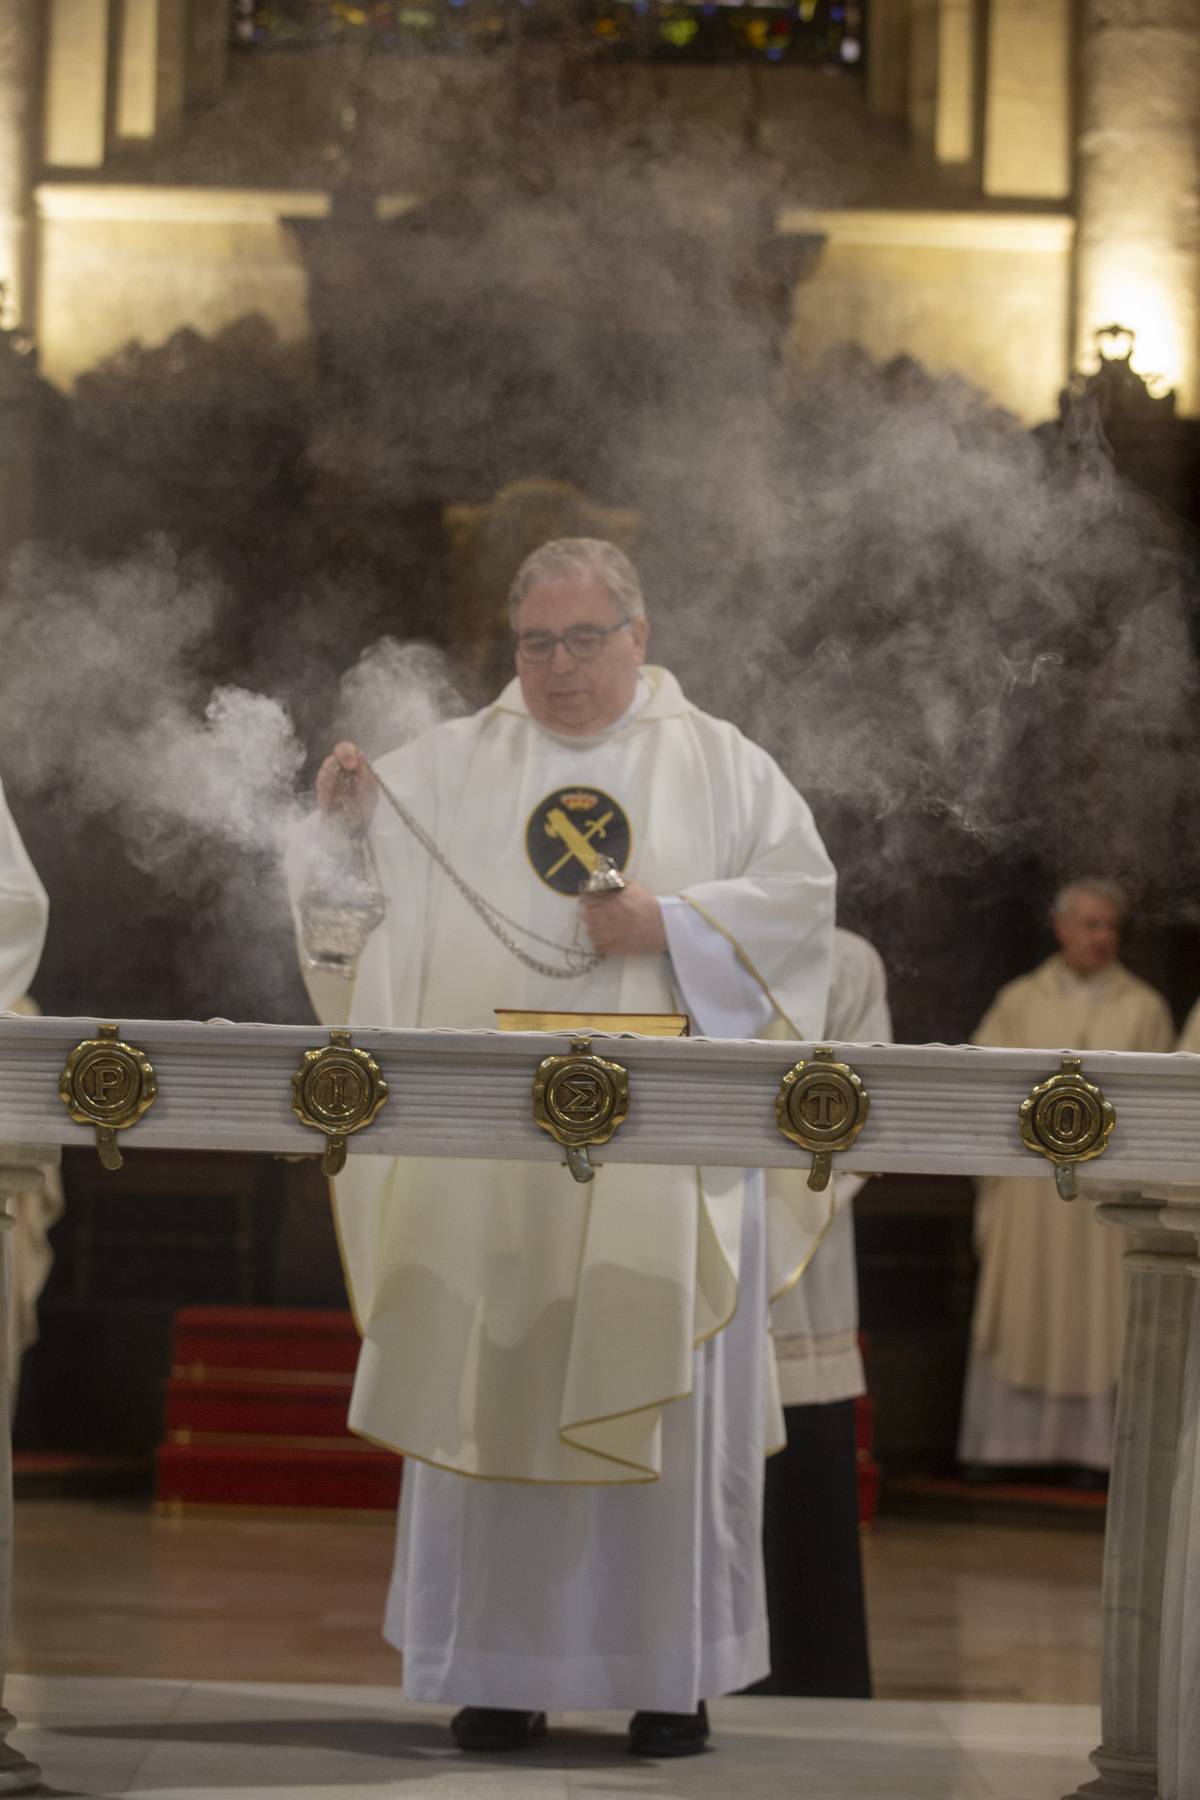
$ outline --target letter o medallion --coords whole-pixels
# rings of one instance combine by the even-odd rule
[[[1078,1056],[1063,1055],[1061,1072],[1034,1087],[1019,1109],[1020,1129],[1024,1145],[1055,1164],[1057,1190],[1064,1199],[1074,1199],[1077,1191],[1070,1165],[1098,1157],[1104,1152],[1115,1123],[1115,1112],[1099,1087],[1083,1078]]]

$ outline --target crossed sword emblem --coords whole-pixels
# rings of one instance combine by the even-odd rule
[[[573,857],[581,863],[588,874],[592,873],[597,863],[597,854],[590,841],[596,837],[603,838],[606,834],[606,828],[613,818],[612,810],[589,822],[584,831],[580,831],[561,808],[555,807],[548,813],[544,827],[547,836],[563,842],[567,847],[565,854],[548,870],[545,879],[550,879]]]

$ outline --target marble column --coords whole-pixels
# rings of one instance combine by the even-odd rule
[[[35,72],[40,35],[36,0],[0,0],[0,279],[5,285],[4,305],[0,310],[0,326],[10,329],[18,325],[33,328],[33,218],[32,214],[33,130],[38,88]]]
[[[1157,374],[1178,393],[1182,412],[1200,410],[1200,150],[1196,124],[1200,111],[1200,0],[1084,0],[1079,31],[1079,128],[1076,148],[1078,206],[1075,365],[1090,372],[1097,367],[1094,332],[1115,322],[1137,333],[1133,364],[1141,374]]]
[[[11,1615],[13,1514],[11,1442],[9,1399],[7,1308],[10,1272],[8,1230],[13,1221],[7,1212],[7,1196],[12,1193],[26,1192],[44,1179],[33,1154],[36,1146],[5,1146],[5,1160],[0,1162],[0,1240],[3,1268],[0,1283],[0,1693],[2,1697]],[[4,1741],[17,1722],[0,1700],[0,1795],[29,1792],[40,1783],[40,1769]]]
[[[1193,1280],[1192,1328],[1184,1392],[1166,1566],[1161,1647],[1159,1747],[1159,1792],[1162,1800],[1200,1800],[1200,1282]],[[1193,1277],[1200,1275],[1197,1245],[1200,1238],[1200,1204],[1173,1204],[1160,1213],[1161,1222],[1177,1230],[1192,1252],[1190,1271]]]
[[[1193,1301],[1189,1270],[1194,1255],[1190,1241],[1158,1227],[1158,1203],[1126,1204],[1099,1205],[1098,1222],[1129,1229],[1127,1330],[1118,1397],[1106,1533],[1103,1586],[1102,1743],[1090,1756],[1099,1776],[1076,1791],[1090,1800],[1153,1800],[1158,1792],[1159,1666],[1162,1610],[1171,1502]]]
[[[991,0],[987,10],[988,53],[986,66],[983,189],[988,196],[1064,200],[1071,189],[1071,70],[1072,8],[1069,0]]]

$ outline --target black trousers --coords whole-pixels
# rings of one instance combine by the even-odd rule
[[[746,1691],[777,1695],[870,1698],[871,1682],[863,1590],[858,1514],[857,1465],[853,1400],[785,1408],[788,1446],[767,1461],[764,1503],[764,1551],[772,1674]]]

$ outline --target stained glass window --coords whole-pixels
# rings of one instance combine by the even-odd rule
[[[795,0],[789,5],[773,0],[578,0],[580,22],[617,56],[651,61],[708,63],[746,60],[852,66],[862,59],[863,0]],[[384,52],[459,51],[482,49],[509,41],[540,5],[537,0],[320,0],[233,0],[233,42],[247,49],[304,48],[351,38]]]

